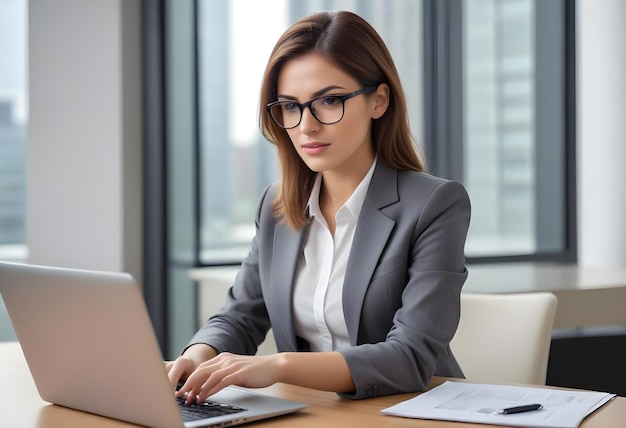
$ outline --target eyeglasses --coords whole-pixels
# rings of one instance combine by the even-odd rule
[[[370,93],[376,90],[378,85],[363,88],[351,93],[343,95],[323,95],[302,104],[294,101],[276,101],[269,104],[266,107],[272,118],[277,125],[284,129],[291,129],[297,127],[301,121],[304,109],[308,107],[316,120],[321,123],[327,125],[333,124],[341,121],[344,115],[344,107],[345,101],[358,95]]]

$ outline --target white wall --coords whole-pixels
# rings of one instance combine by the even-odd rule
[[[578,0],[578,101],[578,212],[579,264],[583,266],[615,266],[626,267],[626,49],[623,44],[626,39],[626,0]]]
[[[27,177],[27,241],[30,263],[130,272],[141,282],[142,205],[141,194],[141,51],[140,0],[30,0],[29,5],[29,115]]]

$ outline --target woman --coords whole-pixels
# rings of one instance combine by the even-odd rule
[[[459,322],[461,288],[467,276],[464,261],[464,245],[470,217],[470,203],[464,188],[458,183],[429,176],[410,136],[405,101],[398,75],[389,52],[376,31],[360,17],[348,12],[322,12],[299,20],[282,35],[271,54],[262,83],[260,121],[263,135],[277,146],[282,176],[280,182],[269,187],[262,196],[256,218],[256,234],[223,308],[200,329],[177,361],[165,363],[172,385],[185,381],[176,395],[188,394],[188,401],[201,400],[230,384],[262,388],[278,381],[337,393],[353,399],[425,389],[433,375],[459,377],[463,375],[448,346]],[[271,326],[279,353],[273,355],[253,356]]]

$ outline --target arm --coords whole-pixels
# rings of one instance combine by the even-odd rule
[[[352,391],[354,387],[350,371],[345,360],[341,354],[337,352],[300,353],[296,352],[287,352],[263,356],[246,356],[224,353],[199,365],[176,394],[181,397],[187,394],[187,402],[200,401],[229,385],[235,385],[253,388],[265,387],[280,382],[321,390],[334,391]]]
[[[256,233],[252,241],[250,249],[237,274],[233,285],[228,291],[224,305],[196,333],[189,342],[189,347],[199,344],[210,344],[217,353],[228,352],[239,354],[252,355],[256,353],[258,345],[262,343],[270,327],[269,317],[261,287],[261,280],[259,270],[259,232],[259,224],[262,213],[271,215],[273,194],[270,185],[261,196],[255,219],[255,225]]]
[[[393,231],[385,241],[385,245],[362,302],[356,302],[361,309],[358,329],[357,346],[341,350],[350,368],[356,387],[353,393],[341,395],[351,398],[359,398],[423,390],[433,375],[462,377],[462,372],[450,352],[449,343],[455,333],[460,313],[459,301],[461,289],[467,275],[464,262],[464,243],[469,221],[470,205],[463,187],[457,183],[438,181],[434,179],[424,180],[399,180],[400,203],[384,208],[381,213],[395,221]],[[364,224],[366,230],[373,230],[372,224]],[[366,238],[369,243],[374,235],[368,233]]]

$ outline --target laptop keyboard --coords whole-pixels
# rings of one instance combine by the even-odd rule
[[[206,418],[207,418],[237,413],[247,410],[246,409],[235,406],[214,402],[206,401],[200,403],[186,404],[184,402],[184,398],[177,398],[179,410],[185,422]]]

